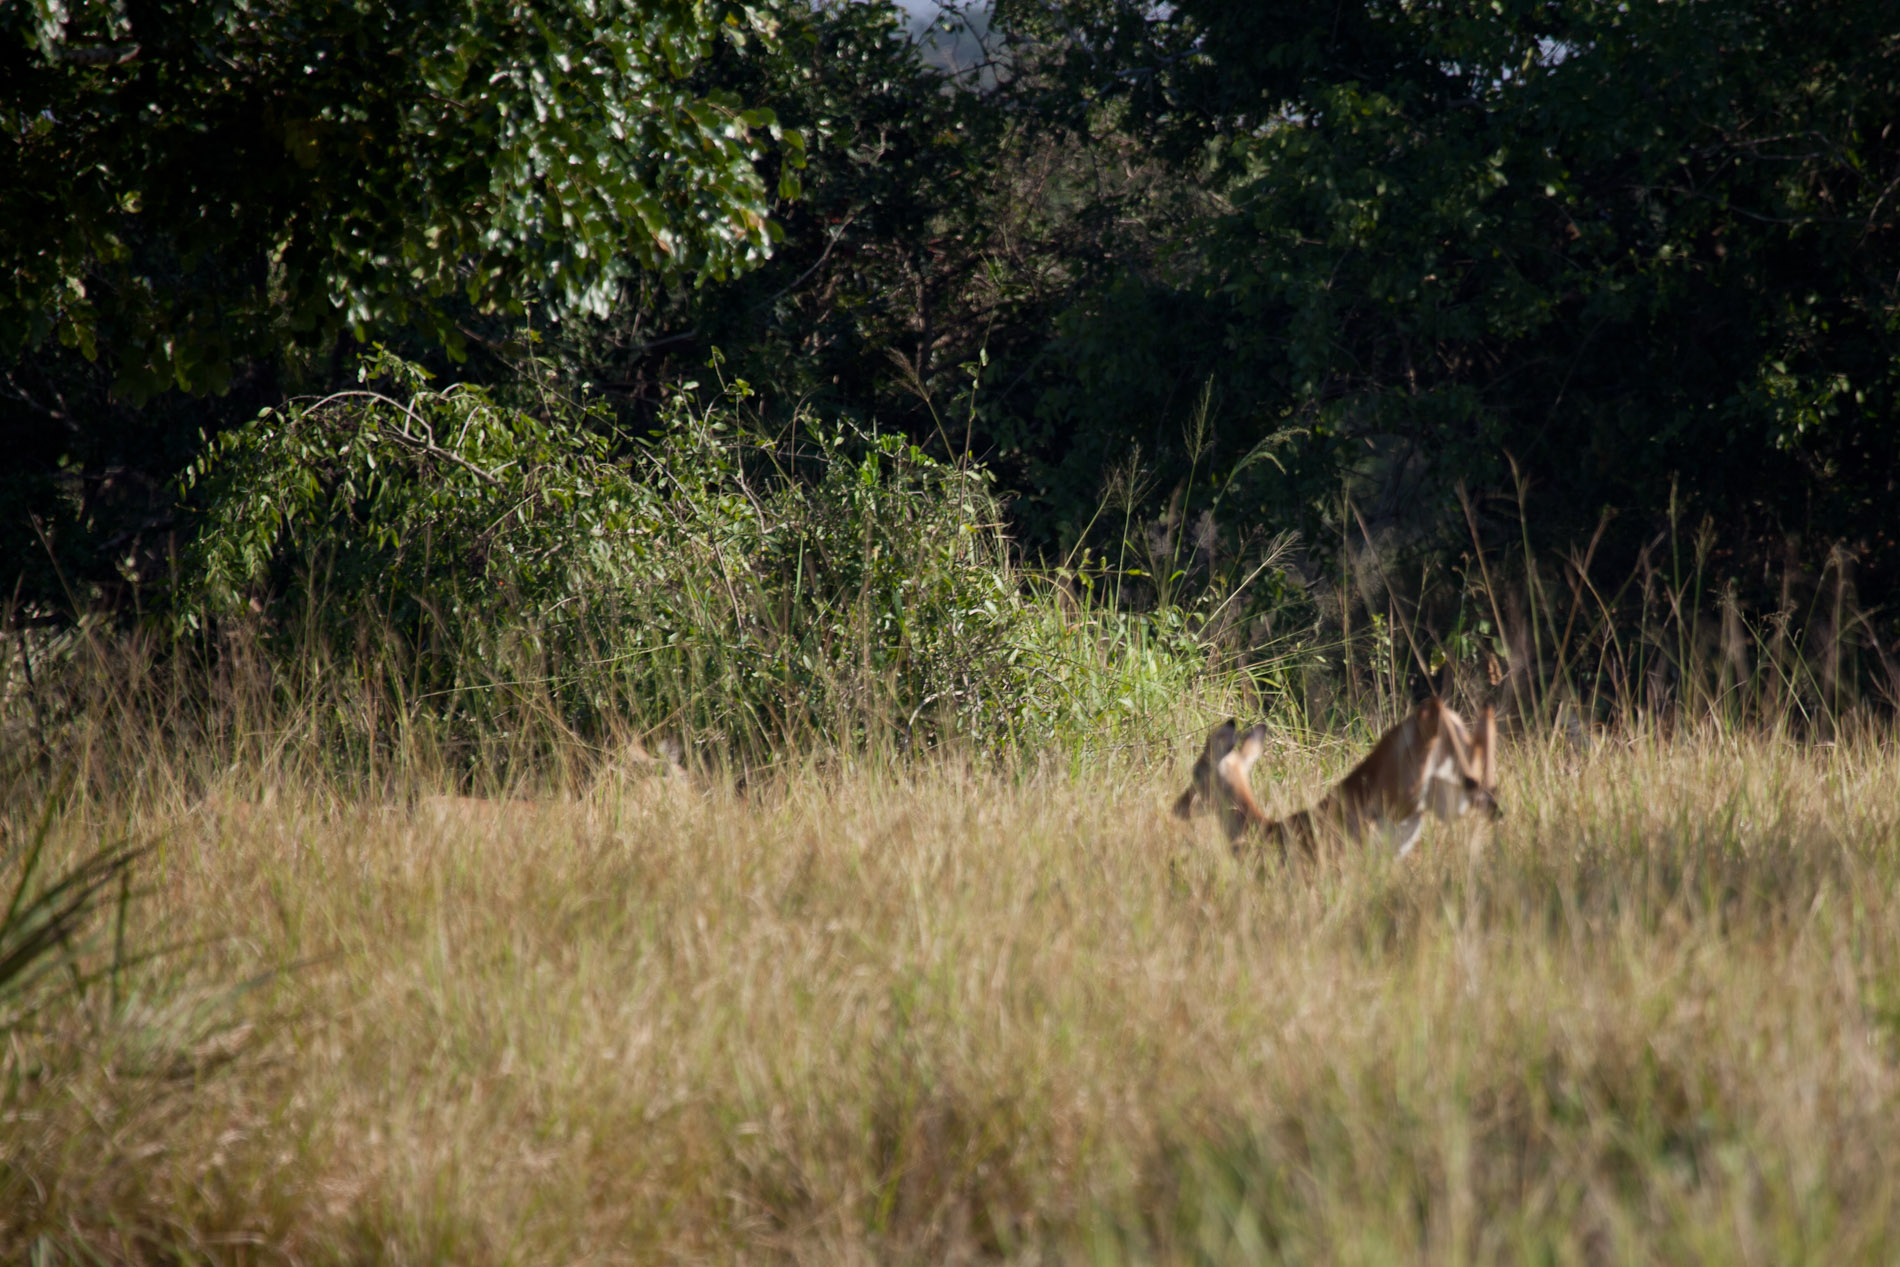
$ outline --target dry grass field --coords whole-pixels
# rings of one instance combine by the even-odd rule
[[[1504,753],[1504,821],[1482,836],[1436,824],[1406,862],[1358,853],[1316,870],[1236,863],[1207,819],[1186,828],[1166,815],[1196,739],[1167,759],[1079,757],[1008,778],[960,766],[792,771],[734,794],[631,778],[544,805],[447,814],[284,783],[264,796],[186,795],[154,776],[74,800],[52,817],[50,848],[65,855],[121,836],[155,842],[128,910],[127,944],[166,951],[90,988],[72,1016],[15,1030],[0,1063],[0,1259],[519,1264],[699,1262],[1838,1263],[1892,1261],[1900,1215],[1900,758],[1884,732],[1819,745],[1713,730],[1609,738],[1587,753],[1520,735]],[[1302,805],[1350,763],[1351,745],[1281,740],[1256,780],[1270,809]],[[9,831],[27,832],[34,807],[14,807]]]

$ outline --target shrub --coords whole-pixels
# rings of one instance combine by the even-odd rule
[[[1080,682],[1078,663],[1107,667],[1102,647],[1129,646],[1185,671],[1191,644],[1180,622],[1078,620],[1014,569],[989,475],[978,466],[940,462],[906,440],[804,416],[791,436],[768,440],[745,427],[743,382],[708,401],[682,393],[666,403],[655,431],[638,440],[615,431],[604,408],[547,394],[536,409],[510,408],[479,387],[431,388],[419,369],[380,351],[362,364],[363,389],[270,411],[212,442],[190,477],[204,520],[185,563],[178,626],[202,631],[261,619],[276,661],[302,679],[346,666],[352,680],[381,682],[431,724],[465,740],[519,727],[528,701],[563,728],[599,735],[620,726],[682,730],[748,758],[787,742],[935,741],[955,733],[991,746],[1104,704],[1104,692]]]

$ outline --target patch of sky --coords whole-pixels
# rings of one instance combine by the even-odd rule
[[[924,62],[948,75],[973,80],[982,88],[994,85],[999,50],[991,37],[989,0],[898,0],[898,7],[907,15],[909,37],[917,44]]]

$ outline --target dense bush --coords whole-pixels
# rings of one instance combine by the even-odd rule
[[[382,352],[363,362],[364,388],[269,412],[215,440],[190,475],[203,522],[185,564],[177,622],[182,632],[258,624],[280,665],[310,671],[309,656],[376,678],[431,717],[472,734],[504,725],[524,698],[547,704],[563,726],[601,735],[621,726],[685,731],[743,753],[798,739],[931,741],[954,732],[992,743],[1098,705],[1106,678],[1069,672],[1078,649],[1116,641],[1134,677],[1163,687],[1187,671],[1186,624],[1077,613],[1034,589],[1013,567],[988,475],[978,466],[939,462],[906,440],[802,417],[797,432],[768,440],[746,428],[744,382],[713,398],[674,395],[652,434],[636,439],[614,432],[603,410],[549,393],[536,409],[509,408],[478,387],[431,388],[417,367]]]

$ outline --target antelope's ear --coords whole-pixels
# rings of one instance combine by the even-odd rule
[[[1205,759],[1211,763],[1217,763],[1233,750],[1236,740],[1236,722],[1231,718],[1214,729],[1208,738],[1204,753]]]
[[[1478,717],[1477,734],[1474,746],[1478,749],[1477,762],[1480,784],[1487,792],[1495,789],[1497,776],[1497,729],[1495,712],[1492,706],[1487,705]]]

